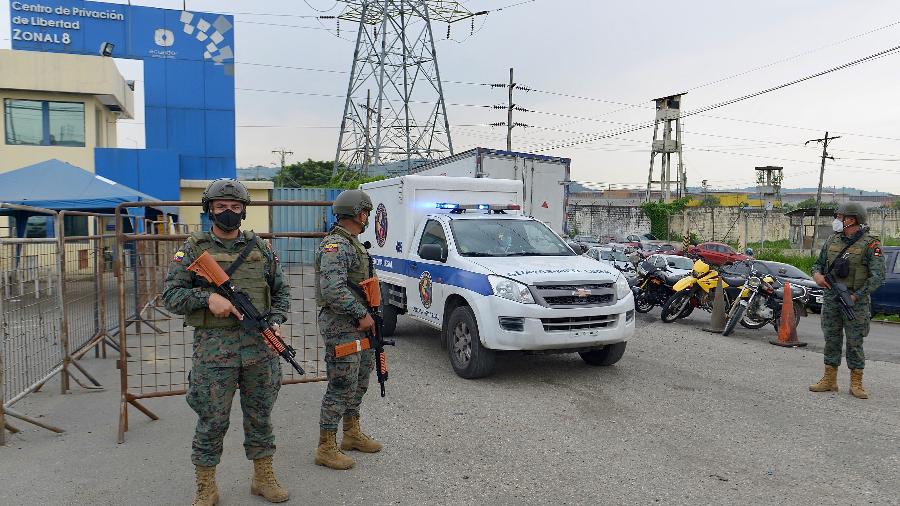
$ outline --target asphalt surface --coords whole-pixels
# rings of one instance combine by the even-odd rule
[[[576,355],[503,356],[493,377],[471,381],[455,377],[435,331],[401,318],[395,349],[389,349],[391,372],[386,399],[379,398],[373,388],[363,404],[363,427],[387,446],[377,455],[352,454],[358,464],[352,471],[336,472],[313,465],[319,406],[324,384],[284,386],[273,416],[279,447],[274,463],[281,482],[291,490],[293,504],[844,504],[898,504],[900,457],[900,364],[869,360],[864,378],[872,398],[864,401],[849,396],[847,369],[840,369],[840,393],[812,394],[806,388],[822,374],[822,356],[813,349],[787,349],[769,345],[761,331],[740,331],[729,338],[697,330],[703,319],[666,325],[656,320],[658,310],[639,319],[639,328],[620,363],[610,368],[589,368]],[[104,392],[79,391],[62,397],[53,385],[15,405],[17,410],[62,426],[69,431],[59,437],[12,420],[24,433],[9,436],[9,446],[0,449],[0,505],[189,504],[193,490],[193,470],[188,456],[195,417],[181,397],[151,399],[143,403],[162,418],[154,422],[133,410],[126,444],[115,444],[118,402],[117,374],[112,360],[88,359],[82,363],[108,387]],[[249,494],[250,465],[242,456],[239,408],[236,401],[218,477],[222,505],[265,504]]]

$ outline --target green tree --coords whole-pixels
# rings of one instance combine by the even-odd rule
[[[796,204],[795,208],[815,208],[816,204],[815,198],[810,197]],[[837,203],[830,201],[821,201],[821,209],[837,209]]]
[[[900,200],[896,200],[891,204],[891,208],[894,209],[900,209]]]
[[[714,207],[719,206],[721,202],[719,197],[712,195],[706,195],[701,202],[701,206]]]
[[[365,177],[343,165],[339,166],[337,172],[333,175],[333,161],[317,161],[308,159],[303,162],[288,165],[279,171],[274,178],[275,185],[279,187],[296,187],[345,188],[350,189],[357,188],[360,184],[377,180],[383,179],[383,176]]]

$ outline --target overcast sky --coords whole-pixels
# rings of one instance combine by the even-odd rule
[[[517,113],[514,119],[540,128],[516,130],[512,148],[525,151],[652,120],[651,99],[689,89],[682,106],[686,111],[772,87],[900,45],[900,13],[894,0],[812,0],[603,2],[595,0],[536,0],[479,17],[473,37],[468,22],[455,25],[447,41],[445,24],[434,26],[442,79],[477,83],[506,82],[509,67],[515,67],[517,81],[530,88],[594,99],[590,100],[534,92],[517,94],[519,105],[545,114]],[[823,184],[900,193],[900,109],[895,91],[900,87],[900,53],[891,55],[684,120],[684,156],[690,186],[707,178],[715,189],[754,184],[754,166],[783,165],[786,187],[816,186],[821,146],[803,142],[823,136],[826,129],[842,138],[833,142]],[[354,42],[336,37],[334,21],[262,14],[316,15],[338,13],[343,5],[332,0],[187,1],[188,10],[236,13],[237,166],[273,165],[272,150],[283,147],[296,153],[290,160],[333,159],[344,100],[297,93],[345,95]],[[646,185],[652,129],[648,128],[612,138],[540,152],[572,158],[572,179],[637,186]],[[456,152],[477,146],[505,148],[505,130],[478,125],[506,120],[504,111],[459,105],[447,107]],[[446,83],[444,90],[448,104],[489,105],[506,103],[505,89]],[[120,125],[120,147],[143,146],[142,105],[133,125]],[[0,3],[0,47],[10,47],[8,1]],[[507,6],[518,0],[473,0],[463,3],[474,11]],[[120,61],[126,79],[136,79],[141,103],[141,63]],[[137,4],[181,9],[182,1],[133,1]],[[782,60],[786,61],[707,86],[698,86]],[[341,22],[341,38],[355,37],[355,26]],[[319,71],[261,67],[240,62],[302,67]]]

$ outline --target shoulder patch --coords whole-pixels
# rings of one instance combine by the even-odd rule
[[[329,253],[333,253],[338,251],[339,245],[338,243],[328,243],[323,245],[322,250],[324,252]]]
[[[183,251],[180,251],[176,252],[173,258],[174,263],[175,262],[181,262],[185,256],[185,252]]]

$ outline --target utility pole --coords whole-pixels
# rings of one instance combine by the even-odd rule
[[[509,72],[508,100],[507,137],[507,151],[512,151],[512,130],[514,126],[512,120],[514,103],[513,105],[513,90],[515,85],[514,80],[514,68],[510,67]]]
[[[371,134],[370,127],[373,110],[371,106],[371,89],[367,90],[366,111],[365,136],[364,151],[362,173],[364,176],[368,177],[368,169],[371,162]]]
[[[821,143],[823,147],[822,151],[820,172],[817,192],[814,222],[813,235],[810,252],[813,256],[815,254],[816,244],[818,238],[819,220],[821,208],[821,199],[826,157],[834,161],[834,157],[828,155],[827,148],[830,141],[840,138],[840,136],[830,137],[826,130],[824,138],[808,140],[805,145],[811,142]]]
[[[529,112],[529,110],[517,106],[513,100],[513,90],[530,91],[530,88],[517,85],[514,81],[514,68],[509,68],[509,80],[508,84],[498,83],[489,85],[493,88],[498,88],[502,87],[508,89],[508,101],[506,106],[500,105],[493,106],[494,109],[503,109],[507,110],[507,121],[491,123],[490,126],[495,127],[500,127],[505,126],[507,129],[507,134],[506,151],[512,151],[512,132],[515,127],[527,128],[531,125],[513,121],[513,111],[524,112]]]
[[[279,173],[283,179],[284,176],[284,169],[286,165],[286,157],[295,154],[291,151],[287,151],[283,147],[277,150],[273,150],[272,153],[280,156],[280,169],[281,169]]]

